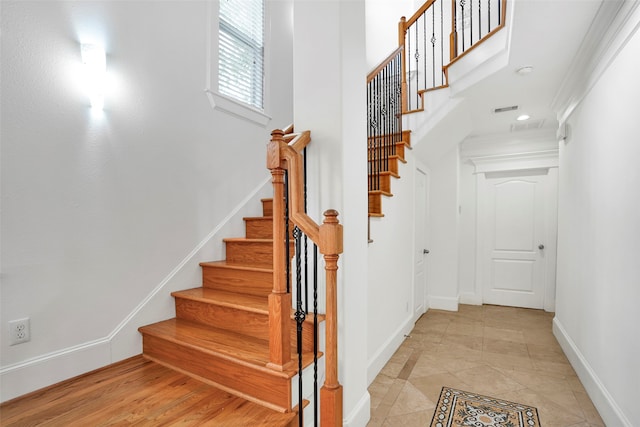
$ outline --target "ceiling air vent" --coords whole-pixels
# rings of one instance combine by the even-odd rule
[[[536,129],[538,129],[542,127],[544,123],[544,119],[539,120],[515,123],[511,125],[511,132],[515,132]]]
[[[494,113],[502,113],[517,110],[519,106],[515,105],[514,106],[510,106],[498,108],[493,109]]]

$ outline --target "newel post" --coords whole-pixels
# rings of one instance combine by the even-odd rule
[[[285,227],[284,170],[281,166],[281,147],[286,144],[283,137],[284,133],[280,130],[273,130],[272,137],[267,149],[267,167],[271,170],[274,196],[273,195],[273,289],[268,298],[269,306],[269,339],[270,361],[268,366],[273,369],[282,371],[292,363],[289,326],[289,318],[291,307],[291,294],[286,291],[286,254]]]
[[[402,53],[401,64],[401,111],[404,112],[408,111],[407,98],[407,82],[406,59],[406,46],[405,42],[406,36],[406,18],[402,16],[398,25],[398,38],[399,46],[403,47]]]
[[[324,255],[326,275],[326,346],[325,350],[326,376],[325,382],[320,391],[321,407],[321,426],[326,427],[342,426],[343,412],[343,391],[338,379],[338,355],[337,346],[338,342],[337,329],[338,324],[337,313],[337,275],[339,254],[343,252],[343,229],[337,218],[338,212],[334,210],[328,210],[324,213],[325,218],[323,223],[320,227],[320,252]]]

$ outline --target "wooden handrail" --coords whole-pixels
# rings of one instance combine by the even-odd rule
[[[411,97],[416,93],[423,93],[427,91],[441,88],[448,87],[448,68],[469,52],[484,42],[505,26],[506,20],[506,16],[507,0],[499,0],[498,7],[500,9],[499,24],[482,37],[475,41],[471,37],[471,45],[462,52],[458,53],[458,46],[459,36],[457,26],[457,9],[456,0],[451,0],[451,19],[449,23],[450,28],[445,28],[443,32],[450,30],[449,35],[449,60],[448,64],[444,64],[444,58],[442,58],[442,73],[445,80],[444,84],[436,85],[434,80],[432,87],[426,87],[422,89],[416,88],[415,93],[412,89]],[[444,2],[445,0],[428,0],[408,19],[403,16],[400,20],[398,26],[398,46],[403,49],[402,62],[402,110],[403,114],[423,110],[409,105],[409,94],[407,94],[408,84],[406,78],[410,68],[407,64],[407,47],[405,41],[408,32],[412,25],[416,24],[420,18],[424,16],[430,8],[434,7],[438,1]]]
[[[412,25],[415,21],[417,21],[422,14],[431,7],[436,0],[429,0],[421,6],[407,21],[406,19],[405,28],[405,29]]]
[[[301,152],[310,142],[310,132],[306,131],[295,134],[285,135],[283,131],[277,129],[272,132],[272,137],[267,149],[267,167],[271,170],[274,187],[273,216],[274,248],[274,288],[269,297],[270,357],[269,366],[275,369],[284,369],[290,365],[291,361],[288,349],[289,342],[287,324],[283,320],[291,310],[291,297],[286,291],[286,260],[284,240],[275,236],[285,236],[284,193],[283,177],[284,171],[288,171],[289,192],[289,220],[314,242],[325,259],[326,310],[325,315],[326,332],[325,345],[325,382],[320,391],[320,420],[323,427],[342,426],[343,410],[343,390],[338,380],[337,323],[337,275],[339,254],[343,252],[343,229],[337,218],[338,212],[330,209],[324,213],[325,218],[321,226],[306,214],[304,206],[304,178],[303,161]]]
[[[394,51],[379,65],[367,75],[367,83],[370,83],[382,69],[383,69],[396,57],[399,52],[403,51],[404,47],[405,46],[401,45]]]

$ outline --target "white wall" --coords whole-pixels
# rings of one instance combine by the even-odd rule
[[[316,0],[294,2],[294,100],[296,129],[311,129],[312,142],[309,148],[309,214],[318,222],[322,221],[322,211],[335,208],[341,214],[338,218],[344,227],[344,252],[339,261],[338,280],[338,315],[339,319],[338,342],[338,375],[344,391],[344,423],[348,426],[365,426],[370,414],[370,402],[367,390],[367,291],[367,243],[366,98],[364,77],[366,73],[365,46],[365,16],[363,0],[344,2]]]
[[[458,194],[459,159],[458,147],[456,146],[445,154],[437,164],[431,166],[430,182],[429,219],[430,253],[428,259],[427,280],[429,291],[429,303],[431,308],[457,311],[458,301]]]
[[[404,335],[409,333],[413,328],[413,282],[414,274],[413,243],[415,162],[411,151],[405,150],[407,163],[399,166],[399,179],[392,179],[391,186],[392,197],[383,197],[382,206],[384,217],[371,219],[370,237],[374,241],[368,244],[368,311],[367,315],[368,381],[372,382],[383,367],[404,340]]]
[[[205,94],[207,76],[210,3],[205,1],[115,2],[2,1],[2,110],[1,125],[2,155],[2,296],[0,321],[3,331],[10,319],[31,317],[31,342],[11,347],[4,332],[1,344],[2,401],[142,351],[136,326],[173,315],[169,289],[199,285],[200,246],[207,256],[222,256],[221,230],[242,233],[241,215],[247,209],[258,215],[259,202],[247,203],[246,197],[259,193],[268,175],[265,165],[265,147],[270,130],[292,122],[291,53],[291,2],[273,1],[272,55],[282,60],[270,62],[274,94],[268,113],[273,117],[265,127],[213,109]],[[106,96],[104,114],[93,116],[76,77],[80,63],[80,42],[103,42],[107,55],[107,71],[116,84]],[[151,313],[140,305],[158,291]]]
[[[423,1],[405,0],[390,1],[386,0],[366,0],[366,49],[367,71],[371,71],[378,65],[390,54],[399,47],[398,40],[398,25],[401,17],[410,18],[417,9],[424,3]]]
[[[640,34],[637,30],[640,20],[636,12],[630,39],[569,117],[570,137],[561,147],[560,162],[558,260],[555,333],[607,425],[635,425],[640,417],[640,408],[637,403],[640,380],[640,311],[638,307],[640,296],[640,202],[639,134],[640,88],[637,77]]]

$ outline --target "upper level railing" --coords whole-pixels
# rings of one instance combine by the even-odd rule
[[[370,191],[379,191],[381,187],[381,172],[388,171],[389,156],[396,154],[396,145],[402,138],[402,66],[403,50],[401,46],[367,76],[368,153],[368,175]]]
[[[302,152],[311,140],[309,131],[287,134],[281,130],[274,130],[267,151],[267,166],[271,171],[274,191],[273,202],[273,268],[274,286],[269,298],[270,367],[279,370],[287,369],[296,362],[291,359],[290,332],[290,320],[292,301],[288,281],[291,275],[289,268],[289,223],[293,226],[293,236],[295,241],[296,285],[295,317],[298,325],[297,333],[298,365],[299,377],[301,382],[303,364],[302,355],[302,327],[309,308],[300,299],[303,292],[302,283],[308,284],[307,279],[302,277],[301,257],[303,235],[314,243],[314,252],[318,251],[324,256],[325,266],[326,305],[324,318],[326,331],[324,355],[325,359],[325,381],[319,393],[319,403],[314,401],[314,425],[318,423],[316,408],[320,407],[320,425],[328,427],[342,426],[342,387],[338,382],[337,323],[337,263],[343,248],[343,236],[342,227],[337,218],[338,212],[331,210],[325,211],[323,225],[318,225],[306,212],[304,159]],[[317,320],[314,324],[314,400],[317,379]],[[300,382],[298,407],[301,426],[302,424],[302,385]],[[317,283],[314,279],[314,317],[317,318]]]
[[[429,0],[408,19],[402,17],[399,24],[399,46],[403,47],[403,112],[422,111],[422,96],[424,92],[448,86],[447,68],[465,54],[504,26],[506,14],[506,0]]]

